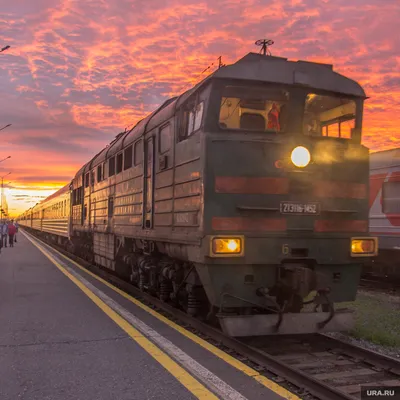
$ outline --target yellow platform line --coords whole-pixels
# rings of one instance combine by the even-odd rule
[[[166,354],[137,330],[117,313],[113,310],[76,278],[72,275],[62,266],[44,249],[40,247],[37,243],[27,236],[28,240],[40,250],[53,264],[77,286],[111,319],[122,329],[150,355],[159,363],[197,398],[209,400],[218,400],[218,398],[184,369],[174,361]]]
[[[236,369],[251,377],[261,384],[284,398],[291,400],[301,400],[301,398],[264,376],[257,371],[250,367],[223,351],[201,338],[170,320],[149,307],[145,305],[138,300],[106,281],[80,265],[76,262],[50,246],[44,243],[48,247],[83,271],[110,288],[133,303],[180,333],[221,359]]]

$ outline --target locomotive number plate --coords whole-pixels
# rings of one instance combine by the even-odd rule
[[[280,205],[280,212],[283,214],[287,214],[310,215],[318,215],[320,212],[320,204],[318,203],[312,203],[290,202],[281,202]]]

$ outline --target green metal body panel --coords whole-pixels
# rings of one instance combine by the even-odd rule
[[[315,232],[315,221],[320,220],[368,221],[368,148],[343,140],[283,136],[264,137],[241,134],[225,136],[220,134],[210,135],[206,139],[206,158],[204,190],[204,227],[203,254],[209,254],[210,235],[245,235],[244,257],[226,257],[220,258],[206,257],[204,265],[196,264],[198,273],[212,304],[219,307],[222,293],[231,293],[256,304],[264,304],[264,300],[256,295],[256,288],[273,286],[276,281],[278,267],[285,263],[303,263],[312,265],[317,277],[317,286],[321,288],[330,287],[333,302],[351,301],[355,299],[363,259],[351,257],[350,249],[351,237],[368,236],[368,232]],[[288,192],[284,194],[237,193],[216,193],[215,177],[276,178],[285,178],[289,180]],[[211,221],[216,217],[233,218],[238,217],[254,219],[255,224],[259,218],[286,219],[287,228],[283,231],[215,231]],[[365,195],[360,198],[343,198],[344,193],[334,193],[334,196],[315,196],[316,182],[334,182],[365,185]],[[281,201],[320,202],[321,211],[319,215],[282,215],[279,209]],[[290,164],[290,152],[298,145],[306,146],[310,151],[313,162],[301,171]],[[318,155],[328,149],[334,160],[328,163],[318,162]],[[224,304],[230,307],[245,306],[243,302],[226,297]],[[285,254],[284,249],[301,249],[307,255]],[[277,160],[282,161],[284,168],[277,168],[275,164]],[[268,210],[253,210],[261,207]]]
[[[226,307],[249,307],[252,303],[261,306],[266,306],[267,304],[263,298],[256,295],[257,288],[267,286],[275,282],[278,265],[268,264],[251,265],[247,264],[227,264],[223,265],[207,264],[196,264],[196,269],[198,273],[208,297],[210,303],[217,307],[223,305]],[[355,300],[362,264],[354,262],[353,264],[348,264],[340,265],[334,264],[317,266],[317,275],[319,279],[318,283],[324,287],[329,286],[331,289],[331,300],[336,303]],[[244,299],[250,303],[231,297],[225,297],[223,293],[233,294]],[[335,282],[332,277],[334,273],[341,273],[341,279]],[[254,277],[252,282],[247,282],[246,279],[250,274]]]

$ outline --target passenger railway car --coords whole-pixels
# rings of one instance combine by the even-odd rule
[[[400,149],[391,149],[370,154],[370,231],[379,238],[379,252],[378,256],[374,258],[373,263],[366,266],[364,271],[379,277],[400,278],[400,264],[398,260],[400,252]]]
[[[28,227],[38,231],[44,232],[50,235],[60,244],[64,243],[69,237],[69,226],[70,204],[70,193],[69,184],[68,184],[41,202],[30,209],[21,216],[18,219],[20,225]]]
[[[63,232],[57,231],[59,214],[47,214],[46,202],[51,208],[65,201],[66,188],[22,216],[21,224],[51,235],[77,254],[134,282],[141,289],[175,304],[193,315],[219,322],[224,332],[233,336],[296,333],[343,330],[352,326],[352,313],[335,311],[334,303],[355,300],[363,261],[377,253],[376,239],[368,234],[369,151],[361,143],[363,104],[366,97],[363,88],[354,81],[335,72],[329,65],[250,53],[234,64],[220,68],[187,92],[169,100],[127,132],[123,132],[79,170],[70,185],[69,226],[63,218]]]

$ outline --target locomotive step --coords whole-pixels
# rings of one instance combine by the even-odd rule
[[[224,333],[234,337],[255,336],[273,335],[296,334],[321,333],[325,332],[346,331],[351,330],[355,323],[353,311],[343,310],[337,310],[330,321],[321,327],[323,322],[329,320],[330,312],[324,312],[290,313],[283,314],[282,322],[277,330],[277,325],[279,321],[279,316],[275,314],[246,315],[228,316],[218,315]]]

